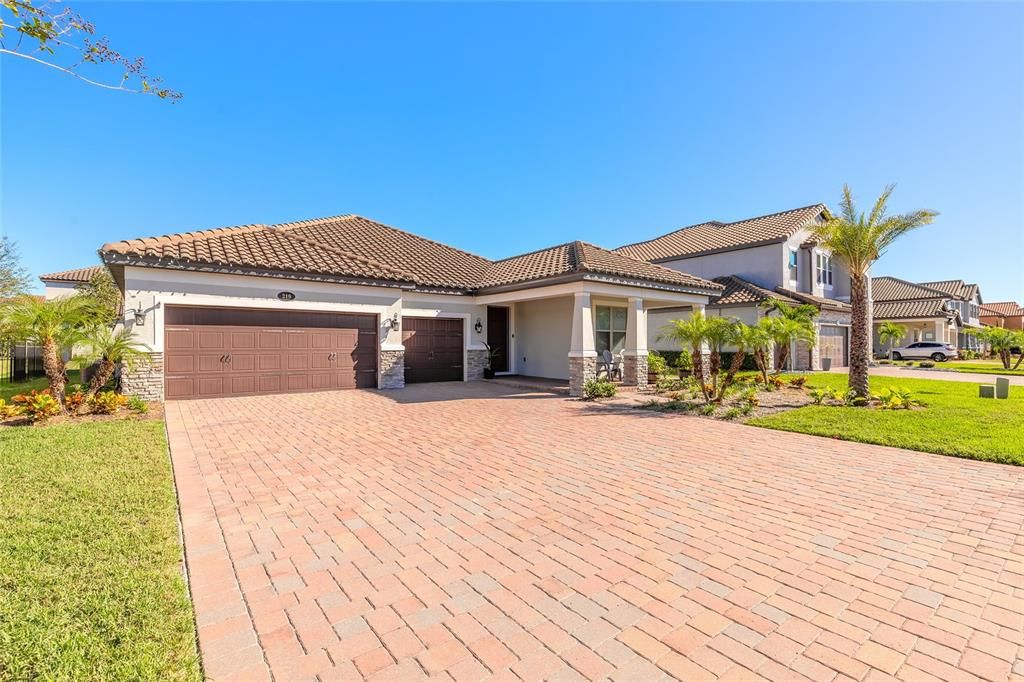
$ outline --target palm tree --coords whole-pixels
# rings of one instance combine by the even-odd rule
[[[803,342],[812,347],[816,341],[816,335],[813,321],[806,319],[798,319],[783,317],[763,318],[768,321],[766,327],[779,351],[779,356],[776,374],[781,374],[789,358],[790,348],[793,343]]]
[[[706,339],[709,349],[709,362],[710,394],[712,398],[719,399],[719,377],[721,370],[721,353],[722,347],[729,344],[734,340],[736,322],[733,318],[716,317],[707,318],[706,333]]]
[[[110,380],[118,363],[129,365],[145,356],[142,346],[133,340],[131,331],[123,328],[116,332],[105,326],[98,326],[91,329],[85,334],[84,341],[86,350],[84,357],[90,360],[98,361],[98,366],[90,381],[81,409],[86,409],[88,402]]]
[[[897,345],[906,335],[906,328],[891,321],[885,321],[879,327],[879,338],[881,343],[889,345],[888,352],[889,359],[892,359],[892,348]]]
[[[810,304],[805,304],[791,305],[779,299],[773,298],[769,298],[762,303],[762,307],[769,312],[776,312],[781,317],[789,319],[813,321],[818,315],[820,311],[817,306]]]
[[[1016,331],[1000,327],[986,327],[981,329],[968,332],[989,347],[990,351],[999,357],[1004,369],[1011,369],[1012,353],[1012,349],[1024,347],[1024,331]],[[1024,359],[1024,351],[1018,357],[1016,364],[1012,368],[1014,370],[1018,369]]]
[[[869,397],[868,370],[870,343],[868,336],[868,273],[871,266],[899,237],[914,229],[931,223],[938,213],[927,208],[904,214],[886,215],[887,203],[895,186],[889,185],[878,198],[869,214],[858,213],[849,187],[844,185],[839,216],[828,216],[826,222],[816,228],[814,234],[820,246],[846,265],[851,281],[851,337],[849,385],[857,397],[865,399]]]
[[[763,383],[768,384],[768,360],[773,342],[771,318],[761,318],[756,325],[751,326],[742,324],[738,327],[738,332],[741,337],[742,347],[748,352],[752,354],[762,378]]]
[[[719,386],[716,398],[716,402],[721,402],[742,366],[748,351],[753,352],[757,359],[757,345],[761,340],[759,336],[760,330],[756,327],[751,327],[738,320],[733,319],[730,324],[728,332],[728,344],[733,346],[735,350],[725,377]],[[771,342],[769,337],[765,336],[764,347],[769,346]]]
[[[672,340],[679,344],[682,349],[690,351],[694,376],[697,380],[706,401],[710,399],[704,379],[703,347],[707,341],[709,320],[705,316],[703,310],[696,310],[686,319],[678,319],[672,320],[662,328],[659,338]]]
[[[9,336],[15,340],[36,344],[42,348],[43,367],[47,377],[51,394],[60,404],[62,412],[66,412],[64,401],[66,381],[66,369],[62,353],[83,339],[94,310],[92,302],[81,296],[71,296],[45,301],[33,296],[25,295],[5,304],[0,309],[0,325]]]

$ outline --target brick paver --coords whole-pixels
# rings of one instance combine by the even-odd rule
[[[396,392],[355,391],[168,403],[168,429],[182,512],[188,566],[206,674],[213,679],[407,679],[436,674],[457,679],[653,679],[1005,679],[1024,670],[1024,469],[791,434],[689,417],[613,409],[481,383],[415,386]]]

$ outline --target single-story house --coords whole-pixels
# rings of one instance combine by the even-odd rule
[[[624,384],[647,385],[647,311],[668,307],[702,307],[722,292],[722,284],[578,241],[494,261],[354,214],[275,225],[247,225],[107,243],[99,253],[124,295],[125,323],[148,348],[149,360],[123,372],[124,390],[151,399],[178,399],[363,387],[400,388],[411,382],[481,379],[491,346],[494,371],[568,380],[571,394],[579,395],[586,380],[595,376],[599,351],[624,351]]]

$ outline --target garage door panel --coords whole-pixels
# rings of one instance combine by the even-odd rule
[[[405,347],[405,377],[407,383],[414,383],[440,381],[460,381],[464,378],[463,363],[463,323],[461,319],[403,317],[403,343]]]
[[[378,322],[376,315],[343,314],[239,309],[195,309],[188,311],[177,306],[167,306],[165,333],[165,394],[168,399],[176,399],[348,388],[371,388],[377,386]],[[189,326],[174,326],[185,322]]]

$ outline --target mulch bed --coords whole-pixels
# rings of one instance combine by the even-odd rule
[[[140,421],[163,420],[164,416],[164,408],[161,402],[148,402],[148,412],[142,413],[134,412],[125,408],[114,414],[60,415],[36,422],[30,420],[23,416],[18,416],[6,418],[0,418],[0,427],[39,426],[49,426],[58,424],[73,423],[115,421],[129,420]]]

